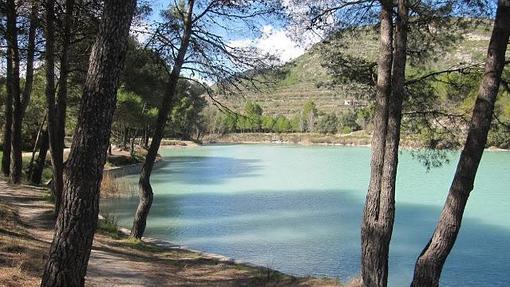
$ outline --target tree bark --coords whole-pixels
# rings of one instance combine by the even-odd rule
[[[51,74],[47,76],[47,101],[49,113],[48,122],[48,126],[53,172],[53,191],[55,198],[55,208],[57,215],[62,198],[63,187],[64,159],[64,152],[65,124],[67,101],[67,83],[69,71],[69,52],[71,40],[71,31],[73,23],[74,0],[65,0],[65,10],[62,48],[60,60],[60,76],[58,82],[58,92],[55,98],[55,79],[54,70],[55,52],[54,23],[55,19],[54,8],[54,0],[47,0],[47,42],[46,46],[47,54],[46,58],[48,69],[52,70]],[[50,83],[48,77],[52,78]]]
[[[381,224],[379,220],[380,218],[381,184],[385,158],[388,117],[388,103],[391,93],[391,81],[393,54],[393,34],[392,5],[391,1],[381,2],[379,52],[377,79],[376,105],[374,117],[374,129],[372,137],[371,175],[364,210],[364,214],[361,229],[361,273],[364,286],[386,286],[388,270],[387,261],[388,251],[384,242],[389,241],[387,229],[389,227]]]
[[[34,75],[34,68],[35,46],[36,34],[38,25],[38,21],[37,16],[39,6],[37,1],[32,0],[32,4],[30,18],[30,24],[28,36],[27,54],[26,69],[25,83],[23,93],[22,103],[23,113],[23,117],[30,101],[32,91]]]
[[[400,133],[402,113],[402,104],[405,94],[405,76],[408,18],[407,0],[398,0],[398,14],[395,21],[393,61],[391,80],[391,95],[388,102],[388,118],[386,130],[384,161],[382,170],[379,200],[379,212],[374,229],[376,236],[368,237],[374,241],[368,243],[368,246],[377,246],[374,249],[377,260],[371,260],[377,264],[376,273],[377,285],[367,284],[365,286],[387,286],[389,250],[393,229],[395,214],[395,192],[398,161],[398,155],[400,139]]]
[[[46,159],[49,146],[49,138],[47,129],[43,129],[40,140],[39,151],[38,156],[30,174],[30,182],[37,185],[41,184],[42,176],[43,171],[46,163]]]
[[[55,199],[55,209],[57,214],[60,206],[63,188],[64,156],[65,123],[67,102],[67,83],[69,71],[69,52],[71,40],[71,31],[73,23],[74,0],[65,0],[65,10],[62,48],[60,60],[60,75],[58,83],[58,92],[55,98],[55,76],[54,72],[55,60],[55,27],[54,0],[46,0],[47,17],[46,20],[47,24],[46,35],[47,41],[46,45],[47,79],[47,88],[46,93],[48,109],[48,126],[53,173],[53,191]]]
[[[175,96],[177,84],[180,76],[181,69],[185,59],[191,36],[192,30],[192,21],[194,4],[195,0],[190,0],[188,10],[184,20],[185,27],[180,47],[171,73],[169,77],[169,82],[160,110],[159,108],[158,116],[153,136],[139,179],[139,194],[140,200],[134,218],[133,225],[130,236],[134,238],[141,239],[145,231],[146,222],[153,200],[153,191],[150,182],[150,177],[164,132],[169,113],[171,110]]]
[[[10,68],[7,77],[8,77],[7,82],[8,89],[7,93],[11,94],[13,107],[12,114],[11,149],[11,165],[10,178],[11,182],[17,184],[21,182],[22,168],[22,114],[23,110],[20,91],[20,81],[19,77],[20,73],[20,63],[18,46],[17,27],[16,22],[17,24],[16,4],[14,0],[9,0],[6,2],[7,22],[7,46],[8,62],[10,62]]]
[[[460,229],[465,207],[473,187],[476,174],[487,140],[502,73],[505,63],[505,55],[510,34],[510,0],[499,0],[495,21],[489,46],[485,66],[485,71],[473,112],[467,138],[457,166],[456,172],[445,203],[435,230],[430,240],[418,258],[415,267],[414,276],[411,286],[430,287],[439,286],[439,281],[443,266],[455,242]]]
[[[112,119],[116,104],[116,96],[119,79],[126,53],[130,26],[137,0],[106,0],[98,34],[90,56],[90,61],[81,104],[77,126],[73,138],[73,142],[64,173],[64,190],[62,204],[57,219],[54,238],[50,248],[49,258],[46,263],[41,286],[45,287],[54,286],[84,286],[85,277],[93,239],[96,228],[99,209],[99,190],[102,177],[111,130]]]
[[[62,198],[63,180],[63,156],[59,152],[57,127],[58,123],[57,111],[55,103],[55,25],[55,0],[45,0],[46,16],[46,29],[45,33],[46,39],[46,50],[45,54],[46,68],[46,91],[45,89],[48,114],[48,129],[50,150],[53,173],[53,183],[52,190],[55,200],[55,214],[59,213]]]
[[[10,80],[10,76],[12,68],[12,62],[9,56],[7,62],[7,78],[7,90],[5,104],[5,120],[3,138],[3,147],[2,168],[2,172],[7,178],[10,174],[11,154],[11,148],[12,126],[12,103],[13,99],[12,96],[11,85],[9,84]]]

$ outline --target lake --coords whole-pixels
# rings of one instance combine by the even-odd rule
[[[339,147],[279,145],[214,145],[193,148],[163,149],[159,152],[166,158],[162,167],[154,171],[152,181],[155,196],[145,236],[165,239],[175,243],[276,269],[290,274],[337,277],[344,281],[358,274],[360,262],[360,221],[369,178],[370,149],[361,147]],[[455,246],[445,265],[440,286],[509,286],[510,279],[510,152],[485,152],[465,214],[462,228]],[[391,245],[389,286],[410,286],[415,260],[432,234],[451,182],[459,154],[454,152],[450,156],[451,163],[428,171],[405,150],[400,157],[396,196],[397,205],[395,226]],[[120,225],[130,228],[138,198],[129,198],[102,200],[101,211],[116,216]],[[129,176],[124,180],[136,182],[137,176]]]

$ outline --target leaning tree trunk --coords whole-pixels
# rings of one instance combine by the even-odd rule
[[[411,286],[430,287],[439,286],[439,281],[443,266],[455,242],[460,229],[464,211],[468,198],[473,187],[476,174],[487,140],[502,73],[505,63],[505,55],[510,33],[510,0],[499,0],[493,31],[488,50],[485,67],[485,71],[473,112],[467,139],[460,157],[452,184],[435,230],[430,240],[418,258],[415,267],[414,276]]]
[[[7,42],[7,46],[8,62],[10,62],[10,70],[7,76],[8,93],[11,93],[13,107],[12,116],[11,152],[11,163],[10,180],[14,183],[20,183],[22,172],[22,120],[23,110],[20,91],[20,80],[19,82],[20,69],[19,65],[20,63],[18,46],[17,27],[16,4],[14,0],[9,0],[6,2],[7,22],[7,34],[6,38]]]
[[[387,256],[388,252],[386,242],[389,242],[387,226],[382,225],[379,221],[380,215],[381,188],[386,146],[388,115],[388,103],[391,93],[391,77],[393,53],[393,36],[392,3],[387,1],[381,3],[380,22],[379,57],[378,64],[376,106],[374,118],[374,129],[372,137],[371,175],[364,210],[364,215],[361,230],[361,274],[364,286],[386,286],[387,276]]]
[[[41,184],[42,176],[43,171],[46,163],[46,159],[49,146],[49,138],[47,129],[44,129],[41,134],[40,140],[39,151],[38,156],[32,168],[30,175],[30,182],[37,185]]]
[[[28,178],[31,178],[34,166],[34,163],[35,155],[43,140],[42,136],[44,132],[48,132],[44,129],[46,122],[47,114],[45,114],[45,115],[42,122],[39,127],[37,135],[34,146],[32,152],[31,158],[29,163]]]
[[[194,0],[190,0],[188,10],[184,20],[185,27],[180,47],[171,73],[169,77],[169,82],[160,110],[159,108],[158,116],[153,136],[139,179],[139,196],[140,200],[136,211],[130,236],[134,238],[141,239],[144,233],[146,225],[146,221],[153,201],[153,193],[150,181],[150,177],[164,132],[169,113],[171,110],[181,69],[185,59],[191,36],[192,30],[192,23]]]
[[[85,84],[77,126],[73,138],[73,142],[64,175],[65,181],[62,204],[57,219],[53,241],[51,245],[49,257],[44,270],[41,286],[46,287],[53,286],[84,286],[86,272],[94,235],[96,229],[99,209],[99,190],[102,177],[111,130],[111,125],[116,103],[116,96],[120,72],[125,58],[130,25],[136,4],[136,0],[106,0],[99,30],[91,54],[87,78]]]
[[[178,73],[175,77],[172,76],[167,89],[166,94],[158,114],[158,117],[151,143],[146,156],[144,164],[142,168],[139,180],[139,196],[140,200],[136,211],[130,236],[134,238],[141,239],[144,233],[147,219],[153,199],[153,193],[150,181],[150,176],[153,169],[165,128],[169,113],[171,109],[178,79]],[[176,73],[171,74],[175,75]]]

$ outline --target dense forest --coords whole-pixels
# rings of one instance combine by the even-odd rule
[[[370,177],[361,226],[361,286],[387,286],[389,249],[396,212],[395,197],[399,149],[403,140],[411,140],[430,157],[426,162],[440,158],[434,150],[462,150],[445,205],[430,240],[416,262],[412,286],[438,286],[443,266],[455,243],[484,149],[489,147],[510,148],[510,104],[506,50],[510,34],[510,3],[506,1],[423,1],[417,0],[379,1],[239,1],[211,0],[165,1],[163,10],[149,1],[123,0],[5,0],[0,3],[1,69],[0,78],[3,180],[13,185],[28,184],[49,187],[54,205],[55,225],[54,236],[42,276],[41,286],[84,286],[99,212],[100,190],[105,165],[115,164],[112,150],[130,153],[124,164],[140,163],[141,167],[138,184],[139,200],[129,237],[140,241],[144,235],[154,197],[151,178],[162,142],[170,138],[201,142],[208,134],[271,133],[349,134],[361,131],[371,139]],[[307,47],[303,54],[288,61],[258,48],[253,41],[243,44],[239,35],[256,38],[261,36],[262,27],[269,24],[290,28],[291,38]]]

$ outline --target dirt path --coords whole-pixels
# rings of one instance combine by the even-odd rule
[[[122,236],[115,238],[100,232],[95,236],[94,244],[90,259],[86,281],[86,286],[240,286],[339,286],[335,280],[322,280],[310,278],[298,279],[278,272],[263,268],[257,268],[209,257],[203,254],[178,248],[165,248],[154,245],[132,241]],[[13,220],[0,221],[0,257],[8,258],[0,261],[0,282],[0,286],[38,286],[44,260],[53,236],[52,228],[53,224],[52,205],[44,200],[47,192],[43,189],[25,186],[19,187],[8,185],[2,180],[0,184],[0,208],[15,210],[19,219],[19,226],[10,226]]]

